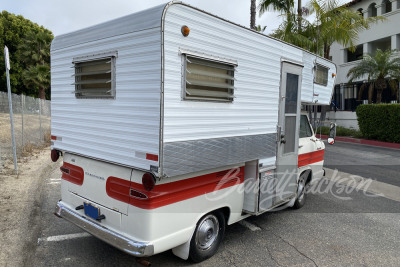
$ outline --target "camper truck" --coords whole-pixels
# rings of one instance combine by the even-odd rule
[[[299,208],[304,204],[306,186],[323,176],[324,143],[315,137],[306,115],[301,115],[301,105],[329,105],[335,81],[336,66],[331,62],[292,45],[251,30],[181,2],[173,1],[166,4],[87,28],[55,37],[51,47],[52,120],[52,160],[57,161],[62,154],[61,200],[56,204],[55,214],[125,252],[138,257],[150,256],[171,249],[178,257],[199,262],[215,254],[224,234],[225,227],[253,215],[258,215],[282,206]]]

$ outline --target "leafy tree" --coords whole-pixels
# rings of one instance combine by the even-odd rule
[[[11,69],[10,72],[10,79],[12,92],[19,94],[23,93],[30,96],[38,97],[38,87],[34,86],[27,88],[24,82],[24,70],[29,69],[32,63],[30,62],[21,61],[22,52],[19,48],[20,44],[25,42],[25,37],[30,31],[36,34],[40,32],[46,32],[52,36],[51,32],[43,27],[26,19],[22,16],[9,13],[3,10],[0,14],[0,46],[2,51],[5,44],[9,48]],[[6,80],[6,76],[4,62],[4,55],[1,51],[0,56],[0,67],[0,91],[7,91]]]
[[[400,58],[394,54],[395,50],[388,50],[384,51],[377,49],[374,55],[366,54],[363,58],[357,65],[350,69],[347,75],[350,78],[349,83],[356,79],[363,79],[366,75],[369,83],[370,81],[368,97],[371,104],[374,89],[376,89],[377,96],[376,100],[378,104],[381,103],[382,93],[389,85],[393,95],[397,95],[398,87],[398,82],[400,79]],[[359,100],[365,87],[365,86],[360,87]],[[389,83],[385,82],[389,79]]]

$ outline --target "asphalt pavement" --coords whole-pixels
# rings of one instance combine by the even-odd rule
[[[395,149],[364,145],[341,142],[337,142],[333,145],[326,145],[325,158],[324,166],[328,168],[341,170],[340,171],[361,176],[365,178],[369,178],[397,186],[400,186],[400,149]]]
[[[306,204],[301,210],[288,209],[247,218],[245,223],[237,223],[227,227],[223,242],[217,254],[199,265],[203,266],[349,266],[397,266],[400,261],[400,202],[359,190],[340,191],[340,187],[332,189],[326,181],[320,180],[318,190],[307,195]],[[122,252],[92,236],[86,234],[80,229],[66,221],[53,215],[54,207],[60,196],[59,170],[55,170],[45,180],[41,211],[39,215],[41,223],[35,251],[29,255],[28,262],[35,266],[139,266],[133,257]],[[384,149],[351,144],[337,143],[332,146],[327,146],[325,159],[328,166],[349,173],[374,178],[391,185],[400,185],[398,176],[400,172],[399,166],[400,150]],[[185,266],[194,264],[175,257],[170,250],[148,258],[153,266]]]

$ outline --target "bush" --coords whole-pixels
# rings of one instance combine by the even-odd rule
[[[393,142],[400,143],[400,104],[375,104],[373,105],[358,105],[356,112],[359,126],[361,132],[366,138],[378,140],[388,142]]]

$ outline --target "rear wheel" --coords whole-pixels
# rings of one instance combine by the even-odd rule
[[[196,262],[200,262],[205,260],[209,258],[214,255],[217,251],[222,240],[225,230],[225,218],[222,212],[216,211],[206,215],[200,219],[197,225],[190,244],[190,253],[189,255],[192,261]]]
[[[304,206],[306,198],[306,185],[307,177],[306,173],[303,173],[299,178],[297,192],[297,197],[293,207],[296,209],[299,209]]]

